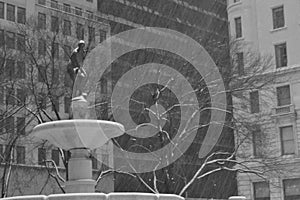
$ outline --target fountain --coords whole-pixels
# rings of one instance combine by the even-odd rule
[[[73,119],[71,120],[64,120],[49,122],[38,125],[34,128],[33,133],[36,137],[47,140],[52,144],[58,147],[71,152],[68,169],[69,180],[65,184],[65,190],[68,194],[52,194],[48,196],[42,195],[23,196],[3,198],[9,200],[42,200],[49,199],[54,200],[85,199],[92,200],[96,199],[119,200],[136,200],[141,199],[146,200],[156,200],[160,199],[165,200],[181,200],[185,199],[177,195],[169,194],[134,193],[112,193],[108,194],[100,193],[95,193],[95,188],[96,182],[92,178],[92,163],[90,153],[91,150],[103,146],[106,142],[115,137],[122,135],[125,131],[123,125],[115,122],[89,119],[88,104],[84,95],[72,99]]]

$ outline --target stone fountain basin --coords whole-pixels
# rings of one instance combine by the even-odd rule
[[[70,120],[62,120],[49,122],[37,125],[33,130],[33,135],[37,137],[42,139],[47,140],[52,144],[58,147],[63,149],[68,150],[76,148],[83,148],[94,149],[103,146],[106,142],[112,138],[120,136],[125,132],[124,126],[116,122],[107,121],[103,120],[81,119],[74,119]]]
[[[140,193],[112,193],[108,194],[100,193],[74,193],[70,194],[54,194],[47,196],[43,195],[25,196],[13,197],[5,198],[3,199],[10,200],[184,200],[184,198],[180,196],[172,194],[162,194]]]

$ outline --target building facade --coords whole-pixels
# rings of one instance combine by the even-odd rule
[[[194,0],[165,0],[157,1],[111,0],[85,0],[81,1],[69,0],[1,0],[0,5],[0,38],[3,45],[3,52],[4,60],[2,64],[6,74],[3,78],[3,108],[2,112],[3,132],[8,134],[3,139],[2,147],[3,155],[10,155],[15,170],[20,166],[24,169],[45,169],[42,162],[47,159],[52,159],[64,173],[63,164],[58,150],[30,137],[31,127],[39,122],[69,118],[71,93],[70,92],[69,78],[65,72],[65,67],[68,61],[71,50],[76,47],[76,42],[81,39],[85,40],[87,49],[91,49],[109,35],[113,35],[134,28],[148,26],[168,28],[186,34],[201,44],[209,52],[221,71],[225,71],[229,63],[220,58],[220,52],[227,52],[226,45],[228,41],[227,5],[225,0],[204,1]],[[198,158],[198,154],[205,132],[201,130],[186,153],[172,165],[157,172],[161,180],[158,182],[161,192],[170,193],[178,193],[183,186],[196,172],[203,161]],[[235,174],[227,171],[222,171],[196,181],[185,193],[185,197],[196,198],[226,198],[235,194]],[[105,103],[110,98],[111,90],[121,74],[120,69],[146,62],[158,61],[163,58],[162,54],[155,52],[147,52],[149,56],[142,57],[142,63],[135,63],[135,59],[122,58],[112,65],[112,74],[99,82],[99,99],[101,106],[97,117],[101,119],[114,119],[110,116],[109,104]],[[100,184],[98,191],[149,191],[137,180],[117,174]],[[93,165],[95,172],[106,169],[101,160],[113,164],[111,142],[94,154]],[[36,176],[36,183],[41,187],[33,186],[34,190],[27,188],[25,193],[20,189],[24,181],[17,183],[18,177],[14,175],[10,195],[27,194],[32,194],[43,188],[43,184],[39,181],[47,178],[44,173],[40,176]],[[232,131],[224,128],[222,136],[214,150],[232,151],[234,144]],[[184,61],[177,58],[172,60],[167,55],[168,62],[176,67],[184,66]],[[118,140],[124,146],[133,144],[128,142],[128,138],[124,137]],[[59,192],[59,187],[50,185],[50,189],[43,192]],[[8,137],[12,135],[18,135],[17,142],[10,145],[9,141],[16,141]],[[20,112],[10,115],[21,106],[23,107]],[[141,175],[145,180],[153,173]],[[199,82],[201,78],[193,77],[195,84]],[[22,46],[26,46],[26,53],[22,55]],[[137,52],[130,55],[134,58],[142,52]],[[141,141],[141,144],[149,145],[149,141]],[[154,148],[158,148],[160,144],[155,142]],[[24,180],[28,180],[33,176],[29,176]]]
[[[286,1],[278,0],[228,0],[228,14],[230,25],[230,31],[232,39],[241,44],[236,54],[236,59],[247,77],[247,67],[251,66],[246,56],[249,51],[263,54],[272,57],[269,67],[263,72],[262,77],[267,77],[272,76],[274,79],[268,84],[258,89],[254,88],[244,92],[248,97],[249,101],[246,105],[240,106],[238,101],[235,102],[240,109],[237,114],[242,112],[248,121],[254,121],[258,119],[260,128],[249,134],[248,142],[239,149],[240,160],[248,160],[248,167],[254,170],[258,170],[265,173],[261,174],[248,173],[239,173],[237,178],[239,194],[245,196],[249,199],[299,199],[300,193],[299,146],[299,107],[300,109],[299,95],[300,59],[297,52],[299,48],[300,40],[299,34],[300,32],[298,11],[300,8],[299,2],[295,0]],[[264,78],[259,81],[263,82]]]

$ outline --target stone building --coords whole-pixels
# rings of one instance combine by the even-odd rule
[[[248,121],[259,121],[259,128],[248,135],[248,142],[239,150],[240,156],[239,160],[249,160],[247,166],[255,170],[264,171],[263,177],[256,174],[237,174],[238,189],[238,193],[245,196],[249,199],[298,199],[300,194],[299,145],[299,122],[298,118],[300,102],[299,101],[299,92],[300,60],[297,52],[300,44],[299,31],[299,17],[297,13],[300,8],[299,2],[295,0],[286,1],[280,0],[260,0],[256,1],[248,0],[228,0],[228,14],[230,25],[230,31],[231,35],[241,46],[236,53],[237,62],[242,71],[247,71],[247,51],[258,52],[269,55],[273,58],[271,66],[264,73],[262,77],[272,76],[274,80],[260,89],[255,89],[245,92],[249,99],[248,104],[241,106],[239,112],[243,112],[244,116],[248,116]],[[235,101],[236,105],[242,103]],[[265,81],[261,78],[261,82]]]
[[[109,35],[113,35],[129,29],[146,26],[169,28],[185,34],[197,41],[208,51],[217,64],[221,71],[225,71],[229,64],[227,59],[220,60],[220,54],[229,51],[225,47],[229,39],[228,35],[227,6],[225,0],[204,1],[194,0],[165,0],[157,1],[111,0],[85,0],[81,1],[67,0],[27,0],[23,1],[13,0],[1,0],[0,5],[0,36],[5,52],[9,48],[12,56],[5,58],[3,64],[8,76],[2,78],[10,78],[10,83],[17,83],[16,88],[10,89],[9,85],[3,82],[3,108],[2,116],[4,120],[3,132],[21,136],[13,147],[14,163],[14,170],[21,166],[26,169],[45,169],[42,165],[44,159],[52,159],[61,169],[64,174],[63,163],[59,156],[59,151],[51,146],[41,144],[28,136],[33,124],[37,124],[36,115],[43,121],[48,121],[50,117],[56,120],[69,118],[70,90],[64,89],[69,87],[69,78],[65,74],[65,68],[60,66],[66,66],[70,50],[76,47],[76,42],[80,39],[84,39],[89,50],[102,41]],[[177,193],[186,181],[191,178],[203,160],[199,160],[197,152],[202,144],[205,131],[201,131],[183,157],[169,167],[157,172],[160,177],[170,179],[167,184],[160,182],[161,191],[168,193]],[[236,193],[235,174],[227,171],[222,171],[195,182],[185,193],[185,197],[226,198]],[[110,97],[111,91],[120,74],[120,67],[131,65],[136,61],[131,59],[138,55],[142,52],[134,52],[129,59],[120,59],[112,65],[112,73],[100,82],[98,99],[101,103],[98,119],[111,119],[109,108],[109,104],[105,103]],[[148,191],[139,181],[117,174],[109,177],[99,187],[98,191]],[[93,167],[96,171],[106,169],[101,160],[113,164],[113,150],[110,143],[94,154]],[[229,151],[233,149],[233,135],[231,130],[224,128],[224,132],[215,149]],[[41,189],[43,184],[39,181],[48,178],[42,174],[43,178],[36,176],[38,187],[32,185],[34,190],[27,188],[25,193],[21,187],[22,183],[14,183],[10,194],[31,194],[37,192],[36,188]],[[8,117],[7,108],[17,109],[23,104],[29,105],[25,110]],[[25,42],[25,45],[34,44],[28,53],[29,57],[22,57],[22,46]],[[2,147],[3,155],[7,155],[10,146],[6,141],[14,141],[4,137]],[[185,63],[178,58],[168,57],[171,65],[178,66]],[[151,58],[160,59],[162,54],[150,51]],[[51,184],[50,189],[43,192],[59,192],[59,188]],[[118,141],[126,146],[128,138],[124,137]],[[171,177],[165,177],[168,170],[173,172]],[[30,90],[24,90],[25,83],[30,85]],[[154,61],[145,56],[142,61]],[[199,82],[198,77],[194,79],[195,84]],[[28,24],[34,29],[27,30]],[[35,122],[31,123],[30,115]],[[32,98],[33,92],[36,98]],[[142,174],[147,178],[148,174]],[[19,180],[13,176],[13,180]],[[24,58],[25,62],[20,62]]]

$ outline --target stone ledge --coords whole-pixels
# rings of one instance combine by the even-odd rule
[[[180,196],[172,194],[163,194],[141,193],[111,193],[107,194],[101,193],[70,193],[68,194],[53,194],[48,196],[42,195],[21,196],[4,198],[2,199],[7,200],[84,200],[135,200],[184,200],[184,198]]]

